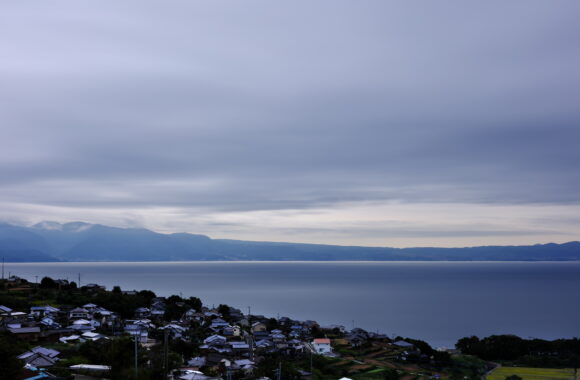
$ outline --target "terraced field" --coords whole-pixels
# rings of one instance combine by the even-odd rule
[[[511,367],[500,367],[495,370],[485,378],[488,380],[504,380],[507,376],[514,375],[518,375],[524,380],[574,380],[574,369],[563,369],[541,368]]]

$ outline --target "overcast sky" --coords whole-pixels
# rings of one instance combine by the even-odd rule
[[[143,227],[162,232],[193,232],[221,238],[383,246],[452,246],[560,242],[580,240],[580,2],[576,1],[307,1],[31,1],[19,0],[0,4],[0,220],[25,225],[43,220],[92,222],[124,227]]]

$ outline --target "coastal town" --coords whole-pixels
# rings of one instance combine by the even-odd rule
[[[44,278],[37,284],[15,276],[2,281],[3,291],[0,296],[0,327],[1,341],[9,343],[15,357],[0,375],[4,379],[71,379],[82,380],[105,379],[172,379],[176,380],[243,379],[371,379],[407,379],[448,378],[442,368],[450,366],[452,351],[435,351],[425,342],[399,337],[389,337],[359,328],[345,329],[342,325],[323,326],[312,320],[298,321],[285,317],[275,318],[252,314],[226,305],[206,306],[196,297],[184,298],[179,296],[159,297],[150,291],[127,290],[116,287],[110,290],[99,284],[86,284],[79,288],[76,283],[61,279]]]
[[[433,349],[426,341],[400,336],[389,336],[355,327],[348,329],[339,325],[325,326],[313,320],[295,320],[282,316],[264,316],[223,304],[205,306],[200,298],[174,295],[162,297],[149,290],[128,290],[115,286],[109,290],[103,285],[91,283],[78,286],[73,280],[45,278],[31,282],[12,274],[6,279],[0,279],[0,380],[333,380],[425,380],[429,379],[470,380],[514,380],[541,379],[577,380],[580,366],[580,338],[548,340],[534,338],[524,339],[514,335],[494,335],[480,339],[475,336],[460,338],[453,349]]]

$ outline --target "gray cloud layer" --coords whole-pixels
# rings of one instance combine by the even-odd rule
[[[449,1],[421,4],[375,1],[356,2],[334,1],[273,3],[264,1],[234,2],[41,2],[22,1],[0,5],[0,41],[3,58],[0,62],[0,198],[3,202],[88,208],[191,207],[217,211],[247,211],[328,207],[343,202],[390,200],[401,202],[452,202],[518,204],[577,204],[580,200],[580,148],[580,74],[578,2],[525,1],[472,3]]]

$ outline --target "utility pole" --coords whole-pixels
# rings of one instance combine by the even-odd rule
[[[279,361],[278,365],[278,369],[276,371],[276,376],[277,374],[276,378],[277,380],[281,380],[281,361]]]
[[[254,361],[254,342],[253,337],[250,333],[248,340],[249,340],[250,350],[250,360]]]
[[[140,330],[137,330],[137,334],[133,335],[135,336],[135,342],[134,355],[135,355],[134,359],[135,363],[135,379],[138,379],[138,335],[140,335]]]
[[[37,288],[38,286],[38,275],[36,275],[35,278],[35,284]]]
[[[78,273],[78,286],[79,290],[81,286],[81,275],[82,274]]]
[[[310,351],[310,380],[314,379],[313,378],[313,353],[311,349]]]
[[[165,372],[165,378],[167,378],[168,372],[168,334],[169,332],[167,328],[164,331],[164,360],[163,364]]]
[[[4,269],[5,263],[5,259],[3,256],[2,261],[2,280],[4,280]]]

